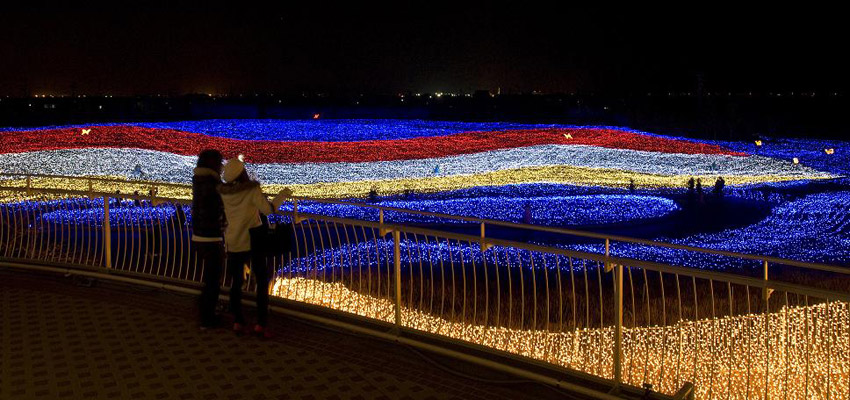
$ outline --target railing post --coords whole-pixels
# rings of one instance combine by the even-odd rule
[[[616,265],[614,268],[615,290],[615,338],[613,360],[613,372],[615,384],[619,387],[623,383],[622,378],[622,357],[623,351],[622,347],[623,331],[623,269],[623,265]]]
[[[389,233],[389,230],[384,227],[384,214],[383,209],[379,209],[379,232],[382,237]]]
[[[488,250],[490,246],[486,243],[485,234],[485,223],[481,221],[480,226],[480,244],[481,252],[483,253],[487,250]]]
[[[400,264],[400,232],[397,230],[393,230],[394,252],[394,283],[395,299],[394,303],[395,319],[395,325],[397,332],[400,332],[401,324],[401,287]]]
[[[769,329],[770,327],[769,322],[770,318],[769,313],[769,299],[771,294],[771,290],[768,286],[769,276],[769,268],[768,261],[764,260],[763,263],[763,269],[764,289],[763,287],[764,317],[765,347],[765,356],[766,357],[765,364],[765,380],[764,384],[765,390],[764,399],[767,400],[771,397],[768,389],[770,382],[770,336]]]
[[[111,228],[110,224],[109,201],[109,197],[105,195],[103,197],[104,214],[103,212],[103,243],[104,259],[105,267],[109,269],[113,268],[112,267],[111,258]]]

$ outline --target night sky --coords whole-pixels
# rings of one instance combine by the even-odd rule
[[[617,6],[556,8],[523,1],[498,6],[485,4],[456,6],[419,1],[413,5],[338,5],[323,3],[244,8],[157,6],[118,9],[71,6],[5,10],[0,15],[0,95],[20,96],[39,94],[110,94],[115,95],[207,93],[338,93],[457,92],[501,88],[503,94],[536,91],[553,92],[639,93],[651,91],[691,91],[700,80],[705,89],[727,91],[842,91],[848,87],[847,35],[842,13],[837,10],[764,9],[723,6],[701,9],[625,9]]]

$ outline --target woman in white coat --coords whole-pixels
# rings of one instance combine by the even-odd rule
[[[278,210],[286,195],[283,191],[270,203],[261,190],[259,183],[250,179],[242,161],[236,158],[227,161],[223,173],[224,184],[219,187],[227,222],[224,238],[227,256],[227,272],[232,281],[230,293],[230,306],[234,316],[234,332],[241,333],[244,329],[245,322],[241,305],[244,266],[249,262],[257,284],[257,322],[253,329],[255,334],[267,336],[267,317],[268,313],[270,269],[266,262],[265,245],[267,234],[259,214],[269,215]]]

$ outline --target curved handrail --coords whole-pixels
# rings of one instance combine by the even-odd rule
[[[556,227],[551,227],[481,218],[415,210],[334,199],[326,199],[297,196],[290,196],[291,200],[343,205],[374,209],[380,212],[390,211],[430,217],[442,218],[481,224],[551,233],[555,233],[602,240],[645,245],[749,260],[821,271],[841,274],[850,275],[850,268],[821,263],[815,263],[770,256],[749,254],[730,251],[710,249],[655,240],[618,235],[603,234],[587,231]],[[126,180],[98,177],[74,176],[43,174],[0,173],[0,177],[13,177],[24,178],[28,177],[62,179],[77,179],[111,183],[151,185],[157,187],[161,186],[191,190],[191,185],[187,184],[153,181]],[[148,199],[189,204],[189,200],[185,199],[124,193],[83,191],[70,189],[61,189],[61,193],[73,193],[81,195],[112,196],[119,194],[123,197],[139,199]],[[0,185],[1,190],[20,190],[22,187],[8,187]],[[42,188],[38,187],[39,191],[53,191],[57,189]],[[265,193],[270,196],[274,194]]]

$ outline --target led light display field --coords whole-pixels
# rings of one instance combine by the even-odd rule
[[[846,263],[850,258],[850,191],[840,191],[814,194],[785,202],[775,207],[767,218],[757,224],[715,233],[707,233],[692,235],[682,239],[659,238],[659,241],[735,252],[764,255],[811,262]],[[734,265],[737,261],[726,258],[669,249],[663,249],[636,244],[614,242],[611,246],[611,254],[704,268],[724,269]],[[601,245],[576,245],[569,247],[578,250],[599,253],[605,251]]]
[[[131,126],[192,132],[213,136],[247,140],[320,141],[349,141],[401,139],[419,137],[443,136],[457,133],[475,131],[498,131],[518,129],[573,128],[578,126],[543,124],[526,124],[495,122],[476,123],[472,122],[405,120],[329,120],[325,119],[297,120],[288,120],[258,119],[254,120],[236,119],[212,119],[214,120],[163,122],[112,123],[101,123],[94,126]],[[48,129],[75,128],[89,128],[93,125],[64,125],[44,127]],[[0,128],[0,132],[9,131],[27,131],[33,128]]]
[[[844,398],[850,391],[850,312],[846,303],[834,302],[827,304],[784,307],[768,314],[751,314],[675,322],[667,326],[625,327],[623,334],[623,376],[626,382],[639,387],[645,382],[652,383],[656,391],[673,394],[686,380],[695,384],[698,398],[743,399],[770,397],[796,399],[827,399]],[[612,379],[614,333],[612,327],[558,331],[510,329],[502,327],[467,324],[433,315],[415,308],[401,307],[402,324],[407,327],[487,346]],[[358,293],[341,284],[288,276],[284,274],[273,282],[272,295],[331,308],[389,322],[395,321],[392,301]]]
[[[383,206],[421,211],[523,223],[526,205],[529,209],[531,214],[531,223],[538,225],[595,225],[624,222],[636,219],[646,219],[662,217],[679,209],[675,202],[666,198],[651,196],[619,195],[587,195],[581,196],[511,197],[482,197],[438,200],[419,199],[415,200],[384,200],[373,204]],[[301,202],[298,207],[300,212],[365,220],[378,221],[378,209],[335,204]],[[459,223],[463,221],[400,212],[388,211],[384,215],[384,220],[390,222],[441,223]],[[286,211],[292,211],[291,203],[282,208]]]
[[[411,160],[341,163],[252,163],[251,168],[261,182],[269,184],[302,184],[344,182],[482,174],[493,171],[549,166],[568,166],[610,169],[657,175],[677,175],[685,173],[697,176],[748,176],[757,171],[765,175],[781,175],[789,178],[808,179],[827,178],[833,176],[805,166],[760,156],[742,157],[722,155],[694,155],[611,149],[580,145],[544,145],[530,147],[496,150],[457,156]],[[29,173],[96,176],[101,175],[130,177],[169,182],[186,182],[190,180],[197,157],[151,150],[90,148],[82,149],[53,150],[0,155],[0,169],[7,171],[25,171]],[[133,170],[140,166],[141,173]]]
[[[0,153],[9,153],[95,147],[118,148],[138,148],[162,151],[184,155],[195,155],[205,148],[218,148],[227,158],[245,153],[247,161],[260,163],[331,162],[357,162],[417,159],[475,153],[492,150],[550,144],[591,145],[606,148],[690,154],[723,154],[735,156],[747,156],[715,145],[643,135],[625,131],[595,128],[518,130],[483,132],[466,132],[444,136],[405,139],[346,142],[235,140],[182,131],[124,126],[101,126],[86,129],[74,128],[11,132],[0,132]]]
[[[848,143],[843,141],[787,138],[777,138],[764,141],[762,146],[758,147],[751,142],[704,141],[705,143],[714,144],[738,151],[777,159],[791,161],[794,157],[798,158],[800,164],[806,165],[819,170],[837,174],[850,174],[850,152],[847,151]],[[827,154],[826,149],[834,149],[833,154]]]
[[[242,153],[269,194],[290,187],[296,196],[326,198],[365,198],[373,189],[382,197],[413,191],[413,198],[385,200],[384,205],[521,222],[525,199],[532,199],[532,222],[546,225],[603,224],[652,218],[663,213],[650,202],[641,207],[621,197],[597,197],[589,203],[554,189],[536,193],[537,187],[609,187],[609,194],[623,194],[632,183],[639,193],[652,196],[657,189],[672,192],[683,190],[689,177],[701,178],[707,193],[716,178],[722,175],[734,196],[767,201],[779,207],[800,207],[774,189],[822,179],[833,179],[850,168],[842,143],[807,140],[766,140],[760,148],[748,143],[704,142],[607,127],[380,120],[327,121],[215,120],[133,124],[107,124],[46,129],[0,130],[0,172],[43,173],[82,176],[116,177],[127,180],[122,184],[93,182],[92,190],[145,194],[153,187],[144,180],[189,184],[197,152],[206,147],[220,148],[228,157]],[[804,259],[839,260],[849,257],[843,228],[833,231],[825,228],[842,222],[840,201],[826,195],[812,198],[806,209],[836,210],[840,213],[807,218],[781,215],[740,231],[676,239],[677,243],[698,244],[725,249],[768,253]],[[33,178],[32,186],[88,190],[86,180]],[[345,207],[324,207],[314,212],[374,219],[372,212]],[[188,199],[188,188],[159,185],[158,196]],[[411,219],[388,212],[388,221],[434,222],[427,219]],[[24,186],[25,182],[21,177],[3,180],[4,185]],[[650,254],[660,259],[682,258],[682,254]],[[692,258],[695,263],[721,265],[719,261]],[[485,187],[489,195],[463,195]],[[834,256],[817,255],[819,246]],[[763,190],[739,185],[760,185]],[[626,246],[623,251],[642,250]],[[823,148],[835,149],[828,155]]]
[[[86,199],[62,199],[64,200],[30,201],[7,203],[1,205],[2,212],[14,215],[38,215],[42,221],[52,223],[66,225],[85,225],[95,227],[102,226],[104,218],[103,200],[99,199],[92,200]],[[153,206],[147,201],[137,203],[133,201],[111,199],[110,204],[110,225],[114,227],[166,225],[170,223],[186,223],[191,224],[191,207],[187,205],[180,206],[183,213],[178,212],[176,206],[169,203]]]

